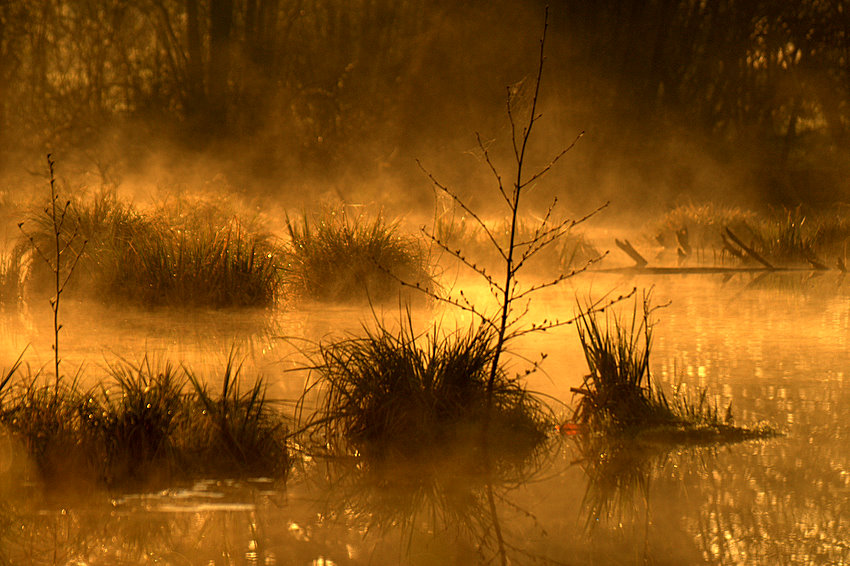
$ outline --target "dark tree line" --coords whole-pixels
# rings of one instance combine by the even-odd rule
[[[6,155],[14,149],[85,145],[121,129],[195,148],[223,140],[263,147],[253,159],[276,161],[273,173],[294,168],[326,173],[343,168],[346,160],[363,158],[376,167],[400,152],[419,153],[442,134],[446,140],[501,120],[503,86],[531,68],[542,8],[538,0],[460,3],[437,0],[7,0],[0,2],[0,142]],[[850,112],[850,14],[844,0],[781,2],[766,0],[561,0],[552,4],[553,36],[548,62],[558,99],[569,101],[575,128],[606,132],[605,160],[630,155],[641,161],[670,130],[687,131],[716,159],[755,158],[756,169],[782,171],[786,185],[772,193],[780,202],[815,193],[792,187],[795,171],[823,177],[825,186],[843,179]]]
[[[631,150],[652,144],[658,132],[677,127],[705,140],[702,145],[721,161],[745,157],[753,164],[754,182],[764,181],[766,196],[789,205],[796,200],[828,200],[836,190],[846,191],[846,150],[850,121],[850,16],[845,0],[805,0],[797,2],[772,2],[768,0],[688,0],[614,1],[602,0],[598,2],[561,2],[555,11],[565,43],[565,56],[580,68],[593,67],[592,80],[570,94],[576,98],[593,100],[595,113],[610,116]],[[576,66],[564,67],[573,73]]]

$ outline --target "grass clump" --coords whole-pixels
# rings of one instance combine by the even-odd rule
[[[585,378],[582,387],[573,391],[581,396],[575,412],[575,422],[598,428],[612,425],[616,427],[626,427],[636,424],[655,424],[671,422],[675,417],[663,393],[650,379],[649,356],[652,338],[652,326],[649,321],[649,304],[646,296],[642,304],[643,316],[639,316],[637,299],[630,321],[625,322],[618,318],[607,318],[607,328],[600,325],[599,316],[588,307],[579,317],[577,329],[590,373]]]
[[[727,228],[759,254],[777,266],[811,266],[821,270],[830,264],[846,271],[846,255],[847,243],[850,238],[850,218],[840,210],[809,214],[805,214],[801,208],[773,210],[764,215],[734,207],[725,207],[714,203],[681,205],[667,213],[654,227],[654,236],[661,245],[669,249],[679,249],[681,255],[689,255],[692,248],[698,251],[711,248],[724,254],[732,248],[731,254],[749,262],[748,254],[735,253],[737,247],[729,243],[726,233]]]
[[[14,379],[12,372],[3,383],[0,405],[0,423],[30,458],[38,475],[48,483],[62,483],[73,477],[92,478],[109,487],[157,484],[200,477],[237,477],[266,476],[276,478],[284,477],[289,467],[286,418],[265,395],[265,383],[259,378],[245,388],[232,352],[224,373],[222,390],[213,392],[187,369],[169,364],[157,366],[146,358],[137,364],[122,361],[110,366],[102,383],[88,390],[83,389],[77,380],[64,379],[54,385],[42,385],[37,374]]]
[[[825,261],[846,271],[846,259],[847,243],[850,238],[850,218],[843,214],[837,213],[831,214],[825,213],[809,215],[804,214],[801,208],[776,210],[755,226],[753,246],[766,256],[780,262],[815,266],[819,268],[826,268]]]
[[[444,335],[435,330],[423,336],[416,336],[409,319],[397,332],[381,326],[358,337],[322,345],[316,370],[319,378],[316,383],[322,387],[321,408],[308,425],[321,429],[322,436],[336,450],[389,457],[413,457],[425,451],[480,439],[481,424],[489,412],[489,435],[499,439],[498,448],[534,447],[541,441],[553,421],[548,408],[516,379],[509,378],[501,369],[493,382],[491,399],[486,395],[494,355],[495,335],[485,328]]]
[[[458,260],[456,250],[462,250],[463,258],[475,258],[476,265],[483,266],[490,272],[496,272],[505,260],[489,238],[491,234],[500,248],[506,249],[509,244],[511,232],[510,221],[497,222],[488,228],[490,235],[473,218],[466,216],[459,216],[449,210],[435,217],[431,237],[448,251],[447,255]],[[582,267],[598,259],[603,255],[583,233],[577,230],[568,229],[560,233],[557,240],[543,246],[539,250],[527,264],[528,271],[545,276],[557,275],[569,270]],[[515,229],[515,245],[525,247],[530,243],[540,241],[539,221],[532,217],[517,218]]]
[[[581,387],[572,389],[580,398],[574,413],[574,423],[591,431],[626,432],[643,437],[690,442],[709,442],[740,439],[774,434],[769,428],[748,429],[734,426],[731,404],[724,409],[710,403],[704,390],[694,401],[677,393],[670,399],[651,376],[649,359],[652,345],[652,331],[650,295],[645,293],[640,300],[636,297],[630,320],[608,315],[604,325],[600,322],[600,313],[589,307],[579,314],[577,329],[589,370]]]
[[[332,211],[312,220],[305,214],[299,219],[285,219],[290,240],[285,259],[287,285],[296,293],[313,299],[326,301],[367,299],[372,300],[384,300],[397,297],[401,287],[399,280],[429,288],[432,282],[425,253],[416,240],[399,234],[397,226],[388,223],[379,215],[371,219],[361,216],[354,218],[344,212]]]
[[[272,409],[271,403],[266,396],[266,385],[260,377],[245,387],[241,376],[242,366],[235,363],[235,358],[232,351],[225,368],[220,392],[216,394],[192,372],[185,370],[192,387],[190,402],[194,423],[185,423],[187,430],[179,431],[193,462],[209,463],[210,467],[200,471],[218,473],[234,470],[242,474],[280,477],[288,467],[288,457],[285,443],[287,431],[281,412]]]
[[[719,249],[723,247],[722,234],[727,226],[737,233],[749,234],[749,227],[756,224],[758,217],[754,212],[737,207],[724,206],[716,203],[708,202],[699,204],[693,203],[678,206],[668,212],[654,224],[653,233],[657,242],[667,248],[675,249],[686,241],[687,245],[695,249],[710,248]]]
[[[105,192],[89,200],[77,199],[70,202],[65,230],[75,229],[87,244],[80,264],[83,275],[76,287],[87,287],[95,292],[151,306],[270,307],[277,300],[279,285],[275,246],[268,235],[258,231],[235,215],[218,214],[210,219],[201,215],[179,217],[163,207],[144,213],[128,203],[121,202],[113,193]],[[33,241],[37,243],[50,235],[42,221],[36,225]]]
[[[89,460],[81,450],[85,445],[84,438],[80,435],[79,418],[77,408],[83,396],[76,380],[64,380],[47,385],[40,383],[40,375],[29,374],[14,382],[10,379],[4,382],[0,407],[0,424],[22,450],[43,479],[49,482],[68,480],[67,473],[87,468]],[[13,377],[11,372],[7,377]]]
[[[93,457],[105,463],[100,475],[109,484],[123,480],[137,479],[164,472],[176,458],[178,450],[174,440],[179,420],[183,416],[184,402],[184,379],[173,365],[168,364],[156,369],[146,357],[137,366],[124,362],[108,367],[112,383],[101,385],[84,397],[78,408],[82,422],[81,431],[88,443]]]

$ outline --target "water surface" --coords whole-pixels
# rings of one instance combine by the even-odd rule
[[[850,475],[849,470],[850,388],[847,384],[850,287],[834,274],[812,279],[796,276],[767,279],[676,276],[655,279],[588,275],[538,297],[529,317],[571,317],[577,297],[652,287],[656,321],[652,369],[667,386],[706,392],[722,408],[731,403],[736,425],[770,424],[785,433],[781,438],[709,447],[672,447],[643,442],[608,443],[555,435],[544,453],[509,470],[469,469],[449,458],[393,471],[364,462],[312,459],[298,466],[286,483],[260,478],[250,481],[203,481],[150,494],[52,493],[4,475],[0,556],[14,564],[455,564],[498,563],[500,546],[513,564],[850,564]],[[376,315],[366,307],[295,306],[275,313],[150,313],[72,303],[63,333],[67,366],[86,364],[85,374],[96,380],[97,366],[116,354],[132,359],[147,353],[215,372],[235,344],[245,358],[247,370],[261,372],[273,384],[276,396],[293,398],[304,384],[298,345],[354,331]],[[529,386],[564,402],[563,415],[586,369],[573,326],[569,326],[515,343],[513,352],[531,358],[548,353],[542,372],[529,377]],[[50,360],[50,323],[36,305],[29,310],[3,313],[4,357],[12,360],[26,343],[35,365]],[[419,324],[464,328],[469,318],[421,305],[413,313]],[[387,318],[397,320],[395,307],[383,307]],[[524,362],[514,357],[510,366],[520,372]]]

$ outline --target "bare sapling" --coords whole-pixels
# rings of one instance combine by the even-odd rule
[[[469,312],[494,332],[495,341],[485,392],[487,408],[482,427],[486,460],[488,456],[487,439],[493,404],[494,387],[500,375],[501,358],[508,342],[526,334],[545,331],[576,322],[576,318],[545,320],[524,325],[523,320],[529,309],[532,296],[542,290],[553,287],[586,270],[606,254],[586,261],[582,266],[560,274],[551,279],[525,287],[518,285],[517,276],[533,257],[565,236],[576,226],[584,222],[607,206],[607,202],[583,217],[577,219],[553,220],[558,198],[554,198],[528,239],[518,235],[522,198],[530,186],[547,174],[577,143],[583,132],[551,158],[546,165],[531,173],[526,172],[529,145],[534,127],[541,117],[538,110],[545,58],[545,46],[548,27],[548,7],[545,13],[536,76],[528,115],[522,120],[515,115],[516,93],[508,86],[506,102],[514,161],[507,184],[478,133],[476,137],[478,146],[494,178],[509,218],[509,234],[507,243],[501,242],[478,214],[467,205],[457,192],[439,181],[419,163],[437,190],[446,195],[479,226],[501,258],[502,274],[492,274],[468,257],[463,250],[452,246],[437,235],[437,230],[421,229],[428,239],[482,278],[497,301],[498,309],[492,314],[472,303],[461,290],[456,293],[440,294],[423,290],[435,299]],[[488,484],[486,491],[501,565],[507,566],[507,549],[497,511],[492,484]],[[625,297],[621,296],[593,306],[601,310]],[[525,375],[534,371],[546,357],[542,354]]]
[[[38,242],[24,227],[24,222],[19,222],[18,227],[30,242],[36,254],[46,263],[50,270],[54,294],[49,301],[53,316],[53,340],[55,392],[58,396],[60,380],[60,361],[59,336],[63,325],[60,322],[60,313],[61,297],[85,249],[88,240],[83,239],[79,247],[74,246],[80,241],[79,225],[76,225],[70,234],[63,232],[71,201],[60,202],[60,196],[56,187],[55,162],[50,154],[46,154],[49,172],[50,203],[42,209],[50,229],[50,238],[48,242]]]
[[[468,206],[455,190],[438,181],[421,163],[417,162],[438,191],[446,195],[478,225],[500,257],[503,270],[502,274],[492,274],[459,249],[437,235],[437,230],[422,229],[426,237],[441,249],[480,276],[487,284],[498,305],[496,313],[490,313],[472,303],[463,292],[441,294],[425,291],[435,299],[469,312],[495,332],[495,354],[490,368],[486,391],[488,399],[492,398],[493,387],[498,375],[501,356],[508,342],[528,333],[539,332],[574,323],[577,318],[545,320],[523,325],[523,319],[528,312],[531,297],[538,292],[557,285],[587,269],[605,256],[607,252],[553,278],[527,287],[519,286],[517,279],[519,273],[533,257],[565,236],[574,228],[607,207],[607,202],[581,218],[558,220],[553,219],[558,200],[554,198],[529,238],[521,239],[518,230],[521,219],[521,204],[526,191],[549,172],[578,142],[585,132],[579,133],[572,142],[557,153],[542,167],[529,174],[526,170],[529,147],[534,127],[542,116],[538,111],[545,58],[545,45],[548,26],[548,12],[547,8],[541,38],[536,76],[528,115],[522,119],[516,115],[517,93],[508,86],[506,103],[511,136],[514,163],[507,182],[492,158],[480,135],[476,133],[477,144],[494,178],[509,218],[509,234],[507,243],[500,241],[478,214]],[[630,293],[593,306],[600,310],[632,294]],[[532,370],[540,363],[536,362]]]

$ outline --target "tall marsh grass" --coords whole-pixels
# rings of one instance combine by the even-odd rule
[[[734,426],[731,404],[724,408],[711,403],[705,391],[700,391],[695,398],[687,397],[677,390],[669,397],[651,375],[650,360],[653,326],[651,318],[654,309],[650,303],[650,296],[647,292],[642,298],[635,298],[631,316],[603,315],[587,306],[579,315],[577,329],[589,371],[581,387],[572,389],[579,398],[574,414],[575,423],[592,431],[626,432],[644,437],[657,435],[659,439],[668,441],[697,442],[735,441],[747,438],[775,435],[773,430],[763,424],[752,429]]]
[[[270,235],[251,229],[238,216],[221,213],[213,223],[199,215],[183,219],[178,225],[165,207],[143,212],[132,205],[121,201],[113,193],[103,193],[88,200],[71,201],[65,230],[75,229],[88,242],[80,266],[83,277],[75,284],[100,294],[149,305],[224,307],[264,307],[273,305],[279,296],[279,274],[276,263],[277,251]],[[33,240],[39,242],[48,236],[45,224],[40,223]],[[36,280],[44,279],[35,271]]]
[[[422,336],[416,334],[409,319],[397,331],[382,326],[365,332],[365,336],[322,344],[315,370],[318,378],[313,386],[320,395],[320,409],[307,423],[307,429],[317,430],[336,451],[406,458],[437,449],[480,440],[481,422],[490,418],[489,435],[498,440],[493,449],[531,450],[542,441],[553,420],[549,409],[540,399],[502,371],[498,373],[489,400],[487,393],[495,344],[495,335],[486,327],[444,335],[436,329]]]
[[[650,312],[649,298],[645,297],[641,303],[636,298],[630,321],[609,315],[603,323],[589,306],[579,316],[577,329],[589,371],[582,386],[573,391],[581,396],[574,413],[576,422],[596,428],[612,425],[616,427],[626,427],[637,424],[656,424],[673,422],[675,417],[664,394],[651,379],[649,361],[652,339],[652,325],[649,320]]]
[[[690,246],[696,249],[711,248],[721,248],[723,244],[721,237],[723,231],[727,226],[744,237],[749,238],[749,227],[755,225],[759,217],[755,212],[738,207],[728,206],[712,202],[698,204],[692,203],[675,207],[652,224],[652,234],[659,244],[668,248],[676,248],[678,243],[677,234],[687,234]]]
[[[9,372],[0,390],[0,424],[22,448],[25,457],[30,459],[38,476],[49,483],[62,483],[75,478],[87,478],[107,486],[157,484],[198,477],[246,477],[251,476],[284,477],[289,467],[287,444],[287,421],[279,407],[266,397],[264,381],[258,378],[246,384],[240,375],[241,370],[232,352],[224,371],[221,390],[213,390],[188,369],[167,363],[155,364],[146,358],[137,363],[120,361],[108,367],[106,376],[95,387],[83,388],[78,379],[63,379],[56,384],[45,385],[38,374],[17,375]]]
[[[713,203],[682,205],[670,211],[654,224],[653,233],[657,241],[666,248],[675,248],[684,236],[695,249],[713,248],[721,251],[724,247],[723,234],[726,228],[730,229],[754,250],[777,266],[814,265],[823,262],[833,265],[845,265],[848,242],[850,242],[850,216],[846,208],[837,207],[833,210],[806,213],[799,207],[792,209],[783,208],[761,213],[734,207],[727,207]]]
[[[416,239],[401,234],[397,226],[386,222],[381,215],[371,218],[361,216],[353,217],[344,211],[328,211],[320,216],[312,218],[305,213],[300,219],[286,218],[286,225],[290,241],[285,257],[286,286],[297,294],[319,300],[383,300],[396,298],[402,287],[399,280],[426,288],[432,285],[427,258],[420,244]]]

